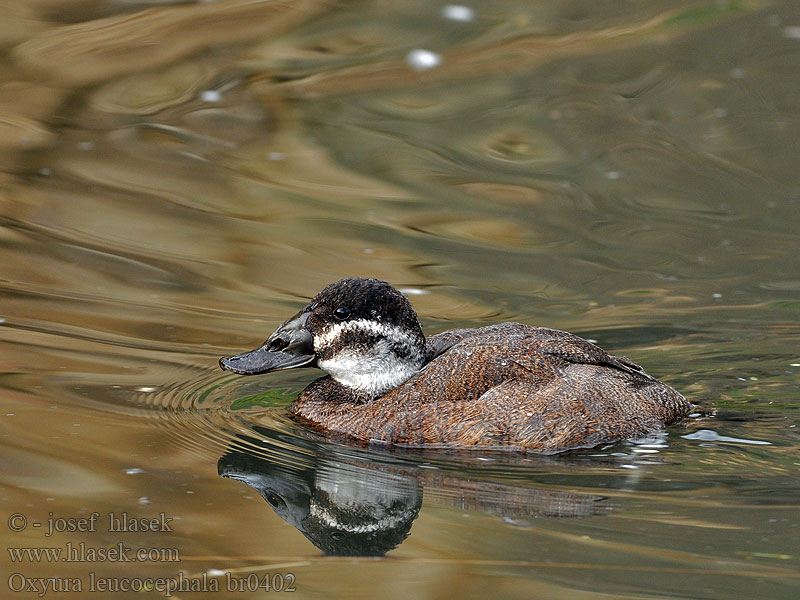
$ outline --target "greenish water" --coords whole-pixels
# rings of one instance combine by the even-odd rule
[[[165,596],[161,581],[185,581],[176,598],[261,597],[281,586],[304,598],[792,598],[798,594],[800,463],[800,174],[800,12],[794,2],[484,2],[460,9],[422,2],[130,2],[119,0],[41,0],[0,6],[0,500],[5,510],[3,595],[26,597],[58,597],[129,597],[119,586],[142,586],[147,596]],[[408,292],[427,332],[513,320],[572,331],[633,359],[701,405],[696,415],[648,439],[557,457],[358,450],[319,439],[288,421],[284,407],[317,373],[308,370],[243,379],[218,370],[216,359],[254,346],[326,284],[351,275],[382,277]],[[144,548],[147,560],[115,560],[109,553],[122,542],[127,557]],[[31,556],[20,548],[61,548],[61,557]],[[147,521],[119,532],[121,514]]]

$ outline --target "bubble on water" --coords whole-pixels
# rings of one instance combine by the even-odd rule
[[[216,90],[205,90],[200,93],[200,98],[205,102],[213,103],[220,102],[222,98],[220,91]]]
[[[784,37],[792,39],[800,39],[800,26],[788,26],[783,28],[782,33]]]
[[[465,22],[473,21],[475,17],[475,13],[473,9],[469,7],[461,5],[445,5],[442,9],[442,16],[447,19],[456,21]]]
[[[419,71],[427,70],[438,66],[442,63],[442,59],[441,55],[431,51],[423,49],[414,49],[408,53],[406,58],[407,62],[412,69]]]

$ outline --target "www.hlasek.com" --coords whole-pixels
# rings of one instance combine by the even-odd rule
[[[98,547],[88,546],[83,542],[76,544],[67,541],[64,546],[56,547],[8,547],[7,550],[12,563],[24,562],[28,563],[91,562],[181,562],[179,548],[131,547],[125,545],[121,542],[109,547]]]

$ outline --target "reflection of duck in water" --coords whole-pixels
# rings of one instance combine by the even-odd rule
[[[373,279],[347,279],[327,286],[301,311],[278,328],[260,349],[219,360],[222,368],[241,374],[255,374],[303,366],[317,366],[330,374],[309,384],[289,409],[298,420],[325,433],[342,435],[363,443],[377,442],[414,446],[442,445],[454,447],[491,446],[552,452],[609,443],[655,431],[687,414],[691,405],[682,395],[645,373],[641,367],[624,358],[613,356],[583,339],[566,332],[514,323],[448,331],[426,339],[409,300],[387,283]]]
[[[383,462],[379,464],[364,457],[349,455],[345,458],[310,447],[312,455],[272,443],[275,432],[256,426],[260,439],[239,435],[243,448],[253,448],[250,452],[237,448],[229,450],[217,463],[220,476],[240,481],[256,489],[282,519],[294,526],[327,555],[381,556],[401,543],[407,536],[422,506],[423,492],[441,502],[467,510],[476,510],[514,521],[543,516],[571,517],[597,514],[611,510],[596,496],[542,489],[506,482],[495,482],[437,469],[423,469],[407,462]]]
[[[303,533],[313,544],[329,555],[366,556],[380,556],[401,543],[406,538],[423,502],[421,489],[413,478],[389,477],[370,469],[324,464],[301,468],[291,467],[243,452],[231,451],[221,458],[217,466],[221,477],[239,480],[256,489],[280,517]]]

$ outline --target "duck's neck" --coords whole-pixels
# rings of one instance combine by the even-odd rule
[[[327,344],[318,350],[317,366],[328,373],[337,382],[355,394],[368,400],[380,397],[402,384],[424,367],[431,357],[423,336],[409,334],[399,329],[369,321],[362,322],[352,321],[340,326],[338,330],[327,334],[332,343]]]
[[[332,378],[343,386],[368,399],[380,397],[402,384],[422,369],[428,361],[427,355],[423,351],[414,353],[402,359],[390,351],[378,347],[366,353],[344,350],[327,360],[318,360],[317,363],[320,368],[330,374]]]

